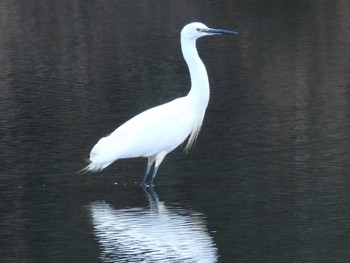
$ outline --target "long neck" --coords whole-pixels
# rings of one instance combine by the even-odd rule
[[[209,89],[209,84],[207,72],[205,66],[199,56],[196,47],[196,43],[195,39],[181,39],[181,43],[182,51],[183,55],[189,69],[191,81],[191,89],[189,93],[188,92],[188,97],[196,108],[200,110],[205,110],[208,104],[210,92]]]

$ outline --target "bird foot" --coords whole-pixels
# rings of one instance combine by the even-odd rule
[[[143,188],[153,188],[154,186],[154,184],[146,184],[145,182],[141,182],[139,185]]]

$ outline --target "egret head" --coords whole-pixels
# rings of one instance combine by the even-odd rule
[[[228,30],[208,28],[207,26],[202,23],[198,22],[195,22],[188,24],[183,28],[181,32],[181,36],[182,38],[193,39],[197,39],[204,36],[213,35],[233,35],[238,34],[237,32]]]

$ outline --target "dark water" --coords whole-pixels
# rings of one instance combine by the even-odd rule
[[[350,47],[350,4],[346,1],[35,1],[3,0],[0,5],[0,257],[2,262],[348,262],[350,254]],[[184,24],[196,20],[202,21],[211,26],[239,31],[239,36],[201,39],[198,44],[199,52],[207,67],[211,84],[211,98],[201,134],[193,150],[185,157],[180,148],[167,156],[159,170],[154,191],[141,189],[135,185],[142,177],[146,164],[145,159],[123,160],[99,174],[78,176],[75,172],[86,165],[84,160],[97,140],[140,111],[186,94],[189,84],[187,69],[180,52],[179,33]]]

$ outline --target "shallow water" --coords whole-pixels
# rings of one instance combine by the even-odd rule
[[[322,2],[310,1],[207,1],[198,5],[198,1],[176,2],[140,1],[132,4],[126,1],[50,2],[3,0],[0,5],[0,161],[0,256],[3,262],[278,262],[347,262],[349,254],[350,152],[350,97],[349,4],[345,1]],[[199,52],[207,67],[211,85],[211,98],[201,133],[192,151],[186,155],[179,149],[168,155],[159,170],[154,191],[136,186],[142,178],[146,163],[144,159],[122,160],[99,174],[81,175],[75,173],[86,164],[84,160],[97,140],[140,111],[186,94],[189,84],[187,69],[180,52],[179,33],[184,24],[198,19],[213,27],[237,30],[240,35],[201,39],[198,43]]]

